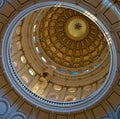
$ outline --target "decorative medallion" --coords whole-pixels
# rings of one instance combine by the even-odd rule
[[[73,17],[69,19],[68,20],[65,26],[65,31],[68,37],[73,40],[82,40],[83,39],[88,35],[89,31],[89,25],[87,21],[82,17],[78,16],[74,16],[76,17]]]

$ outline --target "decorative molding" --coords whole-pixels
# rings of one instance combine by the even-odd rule
[[[119,104],[115,113],[116,115],[116,119],[120,119],[120,106]]]
[[[10,107],[10,105],[8,101],[6,100],[8,99],[0,98],[0,108],[1,106],[0,113],[0,118],[2,118],[8,111]]]
[[[10,116],[10,119],[27,119],[26,115],[24,113],[20,112],[15,112],[15,114],[14,112],[12,116]]]
[[[0,7],[1,9],[4,4],[6,0],[0,0]]]
[[[105,117],[102,119],[111,119],[109,117]]]

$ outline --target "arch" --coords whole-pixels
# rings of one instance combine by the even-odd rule
[[[13,113],[10,117],[10,119],[27,119],[27,118],[25,114],[21,112],[17,112]]]

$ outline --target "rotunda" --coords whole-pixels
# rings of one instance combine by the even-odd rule
[[[26,7],[22,10],[12,18],[3,36],[1,60],[2,60],[2,69],[4,70],[4,74],[9,83],[12,87],[15,92],[27,102],[34,107],[39,109],[45,111],[45,116],[42,112],[43,117],[47,118],[47,113],[50,114],[48,118],[55,119],[60,119],[65,118],[75,119],[82,118],[89,119],[90,112],[92,114],[91,118],[101,118],[105,117],[105,113],[104,108],[100,107],[101,106],[99,103],[99,107],[100,114],[98,111],[94,112],[94,104],[97,110],[97,104],[102,100],[107,99],[106,96],[110,94],[111,88],[117,85],[116,83],[118,80],[119,73],[117,73],[119,70],[119,66],[118,62],[119,56],[118,46],[117,45],[118,39],[115,34],[111,34],[114,32],[118,33],[118,38],[120,33],[116,31],[120,28],[116,24],[119,24],[119,19],[117,14],[119,14],[119,3],[112,1],[107,5],[107,2],[103,1],[101,3],[97,1],[98,5],[96,8],[89,7],[87,6],[91,5],[95,6],[96,3],[83,1],[76,4],[69,2],[60,2],[56,1],[48,2],[36,2],[28,7],[27,6],[28,1],[23,3],[18,0],[18,2],[10,4],[25,4]],[[15,114],[11,115],[10,119],[11,118],[32,118],[33,115],[37,119],[37,115],[30,113],[31,117],[27,116],[28,112],[26,110],[25,115],[19,111]],[[108,21],[113,20],[111,16],[107,12],[101,11],[108,8],[115,9],[115,14],[113,13],[115,20],[115,27],[114,25],[110,27]],[[115,95],[118,105],[120,96],[115,93],[113,97],[110,98],[110,103],[115,106],[111,101]],[[119,108],[116,108],[116,114],[111,115],[110,117],[119,118]],[[9,101],[4,100],[4,102],[0,103],[3,107],[6,111],[8,107],[4,106],[5,102],[9,106]],[[7,118],[7,110],[5,115],[3,114],[4,110],[2,110],[0,116],[3,118]],[[94,9],[98,10],[99,7],[101,8],[100,14],[99,11],[95,13]],[[110,107],[103,101],[102,106],[106,105],[106,107]],[[119,86],[115,89],[118,94]],[[110,19],[105,22],[106,17]],[[113,5],[116,8],[111,8],[111,5]],[[7,3],[2,2],[5,6]],[[90,110],[89,114],[88,114],[87,110]],[[112,31],[111,27],[115,30]],[[105,14],[106,16],[101,16]],[[105,19],[103,21],[102,17]],[[84,114],[85,116],[81,115]]]

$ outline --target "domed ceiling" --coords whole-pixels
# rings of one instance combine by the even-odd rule
[[[34,12],[25,17],[17,26],[14,32],[11,43],[11,55],[12,61],[15,71],[19,77],[19,81],[22,82],[23,87],[25,86],[26,88],[36,95],[44,99],[51,100],[55,102],[72,102],[81,100],[89,96],[98,90],[104,82],[107,76],[109,71],[110,61],[110,57],[108,44],[104,35],[100,29],[96,24],[95,21],[93,21],[85,15],[74,10],[66,8],[60,7],[52,7],[50,8],[45,8]]]
[[[61,8],[50,8],[45,14],[39,24],[39,41],[38,41],[40,49],[42,48],[43,49],[45,54],[54,62],[60,65],[71,68],[79,68],[87,66],[91,64],[99,59],[101,55],[104,51],[107,46],[107,43],[101,31],[95,23],[84,15],[78,12],[71,9]]]
[[[1,52],[0,83],[0,118],[3,119],[13,118],[30,119],[87,119],[104,119],[102,118],[119,119],[120,117],[120,72],[119,74],[120,68],[119,62],[120,56],[119,48],[120,46],[120,14],[119,10],[120,6],[118,0],[94,0],[80,0],[54,1],[31,0],[1,0],[0,7],[0,22]],[[89,21],[90,19],[99,27],[96,33],[100,28],[103,38],[100,42],[104,41],[106,42],[105,47],[99,56],[92,62],[90,64],[78,67],[72,67],[67,65],[63,65],[53,59],[58,54],[53,55],[50,57],[47,53],[46,48],[41,42],[46,42],[44,30],[42,30],[41,24],[44,28],[45,21],[49,20],[52,21],[52,17],[45,19],[50,9],[55,14],[58,9],[65,9],[61,16],[69,10],[76,12],[76,11],[83,15],[71,17],[64,24],[64,32],[69,40],[78,42],[88,37],[90,30]],[[81,24],[85,26],[80,32]],[[45,39],[41,41],[42,33]],[[53,37],[54,36],[50,35],[50,42]],[[87,27],[89,32],[85,32]],[[62,51],[59,47],[57,51]],[[47,47],[51,48],[50,43]],[[48,29],[48,31],[48,37],[50,34]],[[50,26],[50,21],[47,26]],[[54,35],[55,37],[56,29]],[[60,58],[63,59],[64,57]]]

